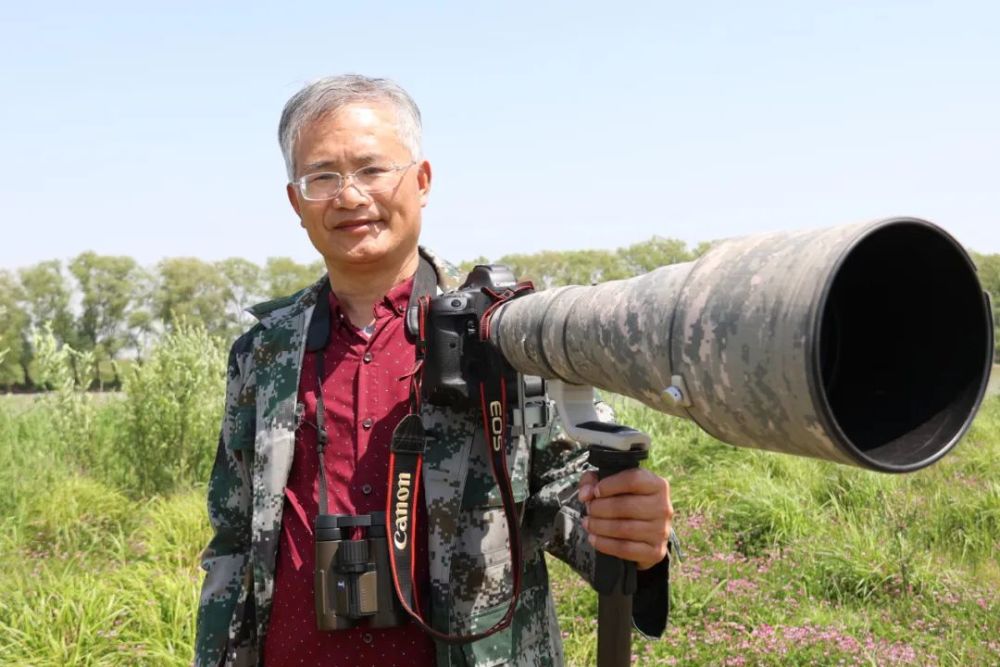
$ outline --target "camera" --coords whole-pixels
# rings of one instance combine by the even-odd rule
[[[431,299],[428,316],[427,337],[427,358],[424,367],[423,390],[429,404],[469,409],[479,407],[479,383],[486,373],[484,365],[490,363],[492,344],[480,340],[479,331],[483,314],[494,302],[483,289],[499,292],[517,286],[512,270],[502,265],[477,265],[458,290]],[[512,369],[506,368],[506,374],[512,383],[516,377]]]

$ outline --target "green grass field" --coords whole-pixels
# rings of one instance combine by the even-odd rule
[[[886,476],[804,459],[735,449],[717,443],[689,424],[633,406],[618,410],[620,419],[654,434],[653,469],[670,478],[678,516],[675,524],[688,556],[674,571],[672,624],[663,640],[634,642],[639,664],[661,665],[1000,665],[1000,396],[987,401],[970,433],[953,454],[937,465],[909,476]],[[594,665],[594,596],[563,567],[555,567],[569,664]]]
[[[717,443],[690,424],[629,404],[619,404],[619,420],[652,433],[655,444],[649,466],[671,480],[679,534],[688,557],[674,568],[671,626],[661,641],[634,640],[637,665],[1000,665],[1000,397],[991,397],[964,442],[938,466],[904,477],[878,475],[803,459],[741,450]],[[205,473],[202,463],[163,479],[136,475],[145,458],[125,451],[136,425],[126,423],[124,406],[143,388],[127,387],[122,397],[92,401],[84,397],[0,398],[0,665],[189,665],[199,584],[198,553],[209,537],[202,488],[192,481]],[[592,665],[595,661],[596,596],[559,562],[551,563],[569,665]],[[173,455],[169,433],[143,444],[151,465],[165,466]],[[214,450],[214,416],[197,420],[199,437],[184,447]],[[76,421],[56,418],[59,410],[72,410]]]

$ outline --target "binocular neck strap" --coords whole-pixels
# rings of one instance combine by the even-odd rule
[[[325,407],[323,397],[323,379],[325,375],[324,356],[324,351],[320,349],[319,353],[314,354],[317,379],[316,408],[317,449],[319,464],[319,514],[324,515],[328,514],[328,488],[324,452],[328,439],[328,434],[325,425]]]
[[[449,643],[467,643],[487,637],[509,626],[513,618],[522,585],[522,554],[518,515],[508,468],[506,454],[510,437],[504,358],[490,345],[485,345],[485,374],[479,386],[484,430],[493,476],[498,486],[507,523],[512,565],[513,593],[505,614],[495,625],[481,632],[465,635],[442,632],[432,627],[420,614],[421,608],[414,583],[416,577],[413,547],[416,535],[422,459],[426,441],[426,436],[420,415],[415,411],[405,417],[394,431],[390,453],[386,524],[393,581],[402,606],[417,625],[437,639]],[[422,353],[426,345],[423,335],[430,299],[419,300],[419,313],[416,374],[422,373]],[[411,391],[419,391],[419,379],[411,383]],[[419,397],[412,397],[411,404],[419,407]]]

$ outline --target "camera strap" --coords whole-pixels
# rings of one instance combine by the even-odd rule
[[[416,363],[411,376],[411,413],[400,422],[393,434],[390,456],[386,517],[386,532],[391,537],[390,560],[394,585],[401,605],[418,626],[437,639],[449,643],[468,643],[487,637],[508,627],[512,620],[521,590],[522,554],[518,515],[507,463],[507,451],[511,434],[509,420],[504,358],[492,345],[482,345],[486,358],[482,364],[483,374],[479,386],[483,423],[493,476],[498,486],[507,523],[512,565],[513,591],[506,613],[497,623],[483,631],[465,635],[442,632],[432,627],[420,614],[421,607],[414,582],[416,578],[413,544],[418,533],[417,526],[421,479],[421,468],[426,436],[420,414],[420,381],[427,344],[426,323],[430,302],[430,296],[421,296],[418,302],[417,321]],[[480,319],[479,334],[481,342],[488,342],[490,318],[500,304],[532,289],[530,283],[500,292],[483,289],[493,302]]]

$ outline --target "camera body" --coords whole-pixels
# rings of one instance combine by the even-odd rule
[[[385,512],[375,512],[359,516],[321,514],[316,517],[314,534],[316,559],[315,568],[314,591],[317,626],[320,631],[347,629],[361,625],[372,628],[383,628],[401,625],[406,616],[396,598],[391,573],[385,525]],[[366,532],[362,539],[353,540],[351,534],[356,527]]]
[[[482,316],[494,301],[482,291],[484,287],[499,292],[515,286],[516,281],[511,270],[504,265],[477,265],[458,290],[433,298],[430,302],[427,325],[427,352],[424,366],[423,393],[430,404],[460,409],[479,406],[478,385],[484,373],[483,364],[488,363],[490,342],[480,341],[479,332]],[[509,366],[506,370],[512,380],[516,375]]]

